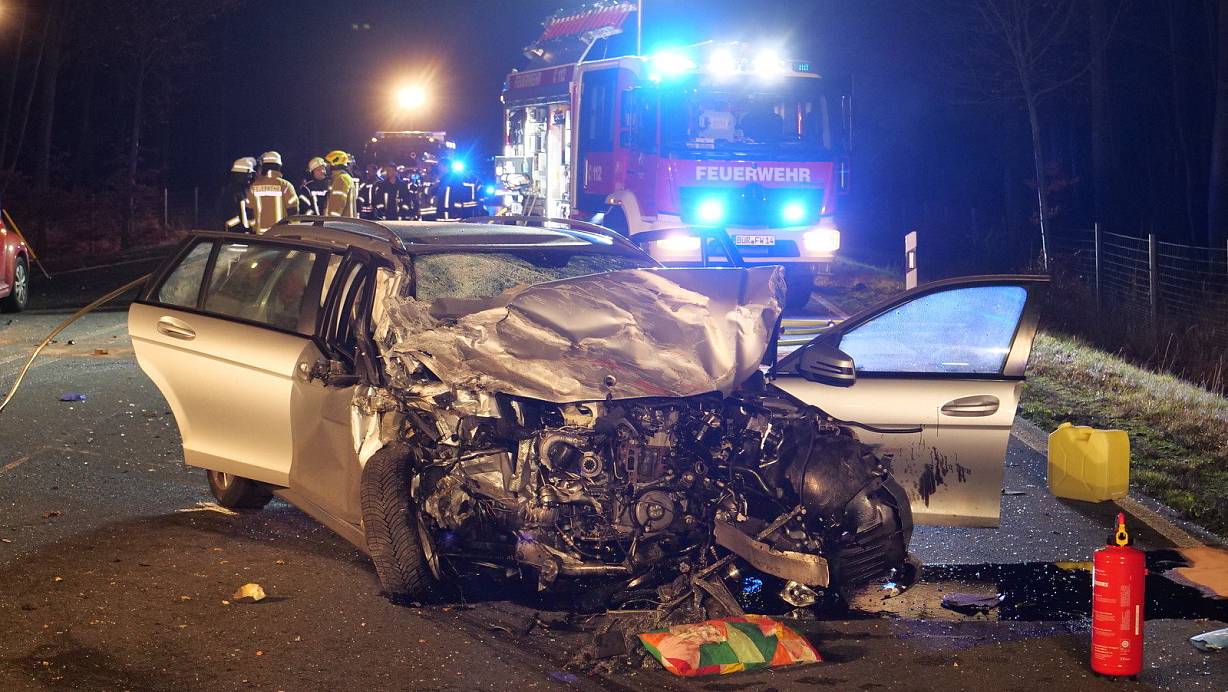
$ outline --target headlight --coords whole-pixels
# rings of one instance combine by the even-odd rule
[[[817,255],[834,253],[840,246],[840,231],[834,227],[828,228],[821,227],[815,230],[808,231],[802,235],[803,245],[807,254]]]
[[[687,254],[696,252],[700,249],[701,243],[700,238],[680,233],[664,237],[657,242],[661,250],[671,254]]]

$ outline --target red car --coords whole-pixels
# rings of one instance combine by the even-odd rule
[[[18,312],[25,308],[29,299],[30,264],[30,250],[21,235],[15,231],[6,227],[2,216],[0,216],[0,312]]]

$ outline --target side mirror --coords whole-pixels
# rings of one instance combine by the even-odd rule
[[[853,358],[836,347],[818,340],[808,345],[802,350],[798,364],[798,373],[808,380],[832,386],[845,387],[852,386],[857,378]]]

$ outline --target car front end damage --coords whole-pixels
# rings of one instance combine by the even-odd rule
[[[488,299],[417,301],[389,274],[375,312],[375,339],[384,373],[383,386],[362,388],[354,404],[356,444],[363,462],[382,454],[400,455],[424,558],[435,579],[445,579],[448,561],[461,560],[525,571],[544,591],[598,576],[613,584],[611,599],[657,589],[658,600],[686,580],[718,597],[751,572],[772,580],[784,601],[794,606],[810,606],[827,593],[882,578],[905,582],[916,574],[906,550],[913,529],[909,501],[886,465],[848,427],[770,385],[760,371],[779,319],[783,277],[777,267],[749,269],[645,269],[616,271],[530,286]]]

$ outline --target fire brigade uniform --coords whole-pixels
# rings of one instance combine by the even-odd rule
[[[401,186],[394,170],[385,169],[381,178],[371,188],[370,199],[376,219],[387,220],[399,220],[402,216]]]
[[[298,197],[293,185],[283,178],[280,170],[281,158],[277,152],[267,152],[261,156],[265,169],[264,174],[252,182],[248,189],[247,201],[253,211],[255,232],[261,234],[286,217],[298,211]]]
[[[233,162],[231,170],[231,177],[222,204],[226,214],[234,214],[234,216],[228,216],[225,222],[225,230],[232,232],[251,232],[253,225],[253,215],[247,201],[248,189],[255,173],[257,162],[254,157],[243,157]]]
[[[352,160],[344,151],[332,151],[326,158],[332,170],[329,194],[325,210],[325,216],[333,216],[357,218],[357,185],[354,179],[348,172],[348,167]]]
[[[304,213],[319,216],[324,215],[329,194],[330,182],[327,173],[327,165],[323,158],[315,157],[308,163],[308,178],[299,186],[299,208]],[[325,176],[316,180],[314,173],[318,168],[324,168]]]
[[[373,195],[374,187],[379,181],[379,174],[375,169],[369,168],[367,172],[358,184],[357,202],[358,216],[364,219],[373,219],[377,218],[374,207]]]

